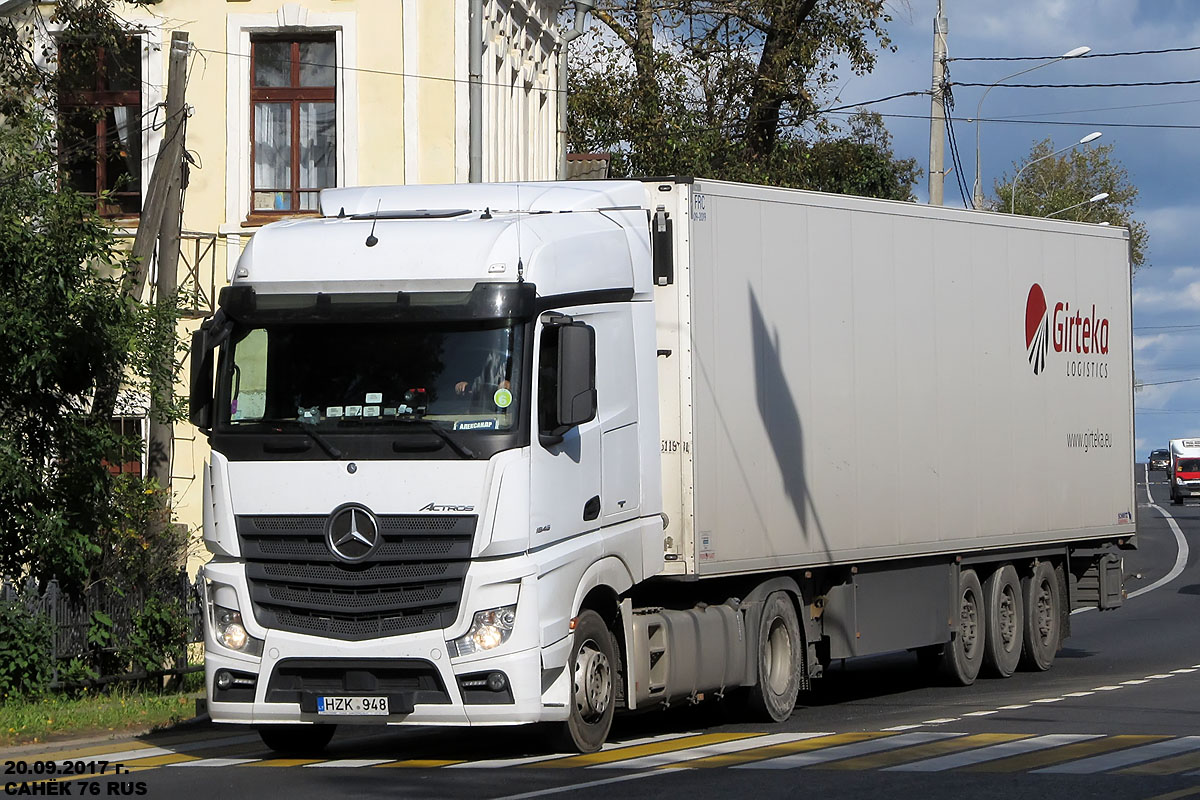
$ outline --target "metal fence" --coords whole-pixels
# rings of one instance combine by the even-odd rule
[[[80,597],[73,597],[61,591],[57,582],[52,580],[40,591],[34,581],[27,582],[23,590],[14,583],[0,580],[0,602],[21,602],[30,614],[42,615],[49,619],[53,634],[51,638],[51,654],[55,669],[52,689],[61,686],[58,668],[65,660],[92,655],[98,652],[118,652],[129,638],[149,596],[165,600],[177,599],[183,603],[188,619],[187,644],[203,642],[203,593],[200,583],[190,581],[183,570],[175,578],[152,588],[118,592],[105,585],[93,585]],[[203,668],[187,666],[186,652],[181,652],[176,664],[152,673],[134,672],[117,675],[103,675],[94,683],[106,683],[116,680],[132,680],[161,675],[182,674]],[[89,635],[98,613],[111,620],[109,644],[100,648],[89,641]]]

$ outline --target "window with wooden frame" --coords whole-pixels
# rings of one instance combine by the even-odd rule
[[[337,185],[336,106],[336,50],[334,34],[323,35],[254,37],[251,41],[251,154],[252,170],[250,216],[291,214],[317,211],[319,190]]]
[[[96,48],[89,43],[61,42],[58,51],[58,82],[59,160],[65,182],[76,190],[99,198],[99,212],[107,216],[137,216],[141,209],[142,87],[140,38],[133,34],[124,40]]]

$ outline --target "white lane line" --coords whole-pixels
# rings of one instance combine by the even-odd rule
[[[1079,691],[1065,694],[1064,697],[1081,697],[1090,696],[1096,693],[1093,691]]]
[[[824,736],[833,735],[829,732],[808,732],[796,734],[777,734],[723,742],[706,745],[672,753],[653,754],[620,762],[590,765],[587,769],[617,768],[622,769],[640,769],[675,764],[685,765],[686,762],[714,755],[737,752]]]
[[[1149,679],[1163,679],[1172,677],[1172,674],[1154,674],[1146,676]]]
[[[263,760],[259,758],[208,758],[191,761],[170,764],[165,766],[174,767],[220,767],[233,766]]]
[[[167,747],[154,746],[101,753],[82,757],[86,761],[133,762],[142,759],[164,755],[189,753],[212,748],[261,741],[257,735],[241,735],[207,740],[194,740]],[[58,764],[77,761],[81,758],[60,760]]]
[[[949,723],[953,722],[958,721],[959,718],[939,718],[924,721],[921,725],[937,725]]]
[[[569,757],[566,753],[553,753],[552,754],[504,759],[481,760],[449,765],[443,769],[464,769],[499,768],[517,766]],[[622,748],[637,746],[686,737],[694,734],[684,733],[676,733],[619,742],[609,742],[604,744],[599,751],[604,752]]]
[[[1029,771],[1033,773],[1084,774],[1103,772],[1139,763],[1200,749],[1200,736],[1186,736],[1175,739],[1157,742],[1137,747]]]
[[[998,710],[1016,710],[1030,707],[1029,704],[1014,704],[1012,705],[999,706]]]
[[[826,748],[820,750],[793,754],[763,761],[731,766],[730,769],[766,769],[770,770],[798,768],[864,755],[895,750],[910,746],[941,740],[964,736],[964,733],[935,732],[913,732],[893,736]]]
[[[1181,668],[1170,671],[1173,674],[1187,674],[1192,673],[1197,671],[1197,668]]]
[[[642,772],[617,776],[594,781],[557,787],[501,797],[494,800],[525,800],[531,798],[577,791],[588,788],[655,776],[668,775],[673,771],[670,767],[662,770],[650,770]]]
[[[1144,684],[1150,681],[1147,679],[1134,679],[1121,682],[1122,685],[1139,685]]]
[[[900,771],[933,772],[953,769],[1061,746],[1084,740],[1101,738],[1103,734],[1052,734],[1021,740],[1011,741],[959,753],[936,757],[885,768],[885,771]]]
[[[968,712],[963,715],[965,716],[972,717],[992,715],[999,712],[996,710],[986,710],[984,711],[980,711]]]
[[[1046,698],[1033,700],[1032,702],[1035,703],[1045,704],[1059,702],[1063,700],[1063,697],[1055,697],[1053,698]]]
[[[1172,581],[1181,574],[1186,566],[1189,555],[1189,550],[1187,542],[1179,526],[1171,514],[1154,502],[1150,494],[1147,469],[1147,494],[1152,502],[1151,507],[1165,518],[1176,540],[1177,548],[1177,556],[1174,564],[1169,572],[1161,579],[1150,585],[1128,594],[1128,598],[1131,599],[1158,588]]]
[[[911,730],[922,726],[919,724],[904,724],[880,729],[886,732],[897,732]]]
[[[341,759],[301,765],[305,767],[325,767],[344,768],[367,767],[381,764],[394,762],[396,759],[387,758],[383,759]]]

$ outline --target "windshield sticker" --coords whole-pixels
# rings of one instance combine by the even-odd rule
[[[382,415],[386,417],[393,417],[397,415],[398,408],[394,407],[386,407],[382,409]]]
[[[464,420],[456,421],[453,426],[453,430],[492,430],[497,428],[497,421],[494,419],[482,419],[480,420]]]
[[[496,406],[501,409],[506,408],[511,405],[513,398],[511,391],[505,388],[501,388],[496,390],[493,396],[493,399]]]
[[[343,416],[344,410],[343,406],[331,406],[326,408],[326,417],[331,418],[339,418]]]
[[[382,393],[371,392],[365,394],[365,404],[380,404],[382,401]]]
[[[345,408],[345,417],[357,417],[362,415],[362,405],[347,405]]]
[[[300,422],[312,424],[320,421],[320,410],[318,406],[308,408],[300,407],[297,408],[297,417]]]
[[[363,417],[380,417],[380,405],[368,405],[363,408]]]

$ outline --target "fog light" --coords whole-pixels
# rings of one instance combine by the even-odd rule
[[[447,643],[452,655],[459,656],[493,649],[506,642],[512,632],[515,621],[516,604],[477,612],[474,616],[470,627],[465,635]]]
[[[499,692],[504,691],[508,684],[508,682],[505,674],[500,672],[493,672],[487,675],[486,684],[487,688],[493,692]]]
[[[226,670],[219,670],[215,676],[215,683],[218,688],[224,690],[229,689],[233,682],[233,677],[231,673]]]

